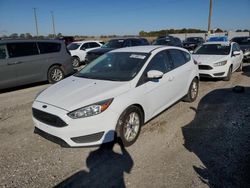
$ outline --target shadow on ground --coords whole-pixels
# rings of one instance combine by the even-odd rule
[[[236,90],[232,88],[228,89],[220,89],[212,91],[202,98],[197,109],[193,109],[196,113],[195,119],[190,123],[182,128],[183,134],[185,141],[184,146],[191,152],[192,152],[200,159],[204,166],[192,166],[202,181],[211,187],[224,187],[228,188],[233,187],[250,187],[250,89],[249,87],[242,90]]]
[[[116,142],[112,142],[103,144],[96,150],[91,152],[87,158],[86,162],[88,169],[88,171],[83,170],[76,173],[59,184],[55,187],[85,187],[89,188],[96,187],[117,187],[121,188],[125,187],[124,177],[124,173],[130,173],[133,166],[133,161],[130,155],[126,150],[120,141]],[[122,153],[116,153],[113,149],[115,144],[119,144]]]
[[[244,75],[250,77],[250,64],[246,65],[245,65],[242,70],[243,71],[242,75]]]

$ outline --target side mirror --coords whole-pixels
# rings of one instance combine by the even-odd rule
[[[240,55],[240,51],[234,51],[233,54],[235,56]]]
[[[151,70],[147,72],[147,78],[150,79],[161,79],[163,77],[164,73],[160,71],[156,70]]]
[[[192,55],[194,51],[192,50],[189,51]]]

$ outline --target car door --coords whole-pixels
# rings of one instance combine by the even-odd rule
[[[165,51],[161,51],[156,54],[151,60],[145,70],[141,78],[137,87],[141,87],[140,89],[144,90],[145,92],[143,96],[145,100],[146,108],[148,109],[148,113],[150,117],[152,117],[156,115],[164,109],[166,108],[166,106],[173,103],[172,99],[175,94],[175,92],[173,89],[174,86],[172,82],[171,77],[172,74],[167,72],[170,70],[169,60],[167,55]],[[160,79],[156,79],[148,80],[147,77],[147,72],[151,70],[156,70],[160,71],[164,73],[163,77]]]
[[[234,71],[240,66],[241,60],[241,54],[237,55],[232,54],[235,52],[240,52],[240,51],[237,47],[235,42],[232,46],[231,59],[233,66],[233,71]]]
[[[172,79],[175,87],[174,88],[175,92],[176,90],[176,95],[175,95],[173,100],[178,100],[183,97],[186,93],[189,86],[190,75],[192,70],[192,67],[190,63],[187,63],[186,59],[182,50],[176,49],[169,49],[168,52],[174,65],[174,67],[172,71],[171,70],[172,75]]]
[[[42,56],[40,56],[38,50],[36,42],[19,42],[15,43],[8,43],[7,46],[9,57],[7,60],[8,65],[14,67],[12,68],[16,73],[16,79],[19,85],[20,84],[31,83],[40,80],[42,74],[43,74],[41,70],[42,65],[41,64],[44,60]]]
[[[8,55],[7,53],[7,49],[5,44],[0,44],[0,89],[6,88],[9,87],[14,86],[16,82],[16,71],[15,66],[11,66],[7,64]]]

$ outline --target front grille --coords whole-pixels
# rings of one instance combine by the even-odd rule
[[[32,108],[32,110],[34,118],[35,118],[40,121],[46,124],[57,127],[64,127],[68,125],[62,120],[62,119],[57,116],[44,112],[34,108]]]
[[[210,66],[206,65],[199,65],[199,69],[202,70],[209,70],[214,69]]]

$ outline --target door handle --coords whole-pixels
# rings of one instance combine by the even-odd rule
[[[15,62],[9,62],[6,64],[11,65],[20,64],[24,62],[20,61],[17,61]]]

